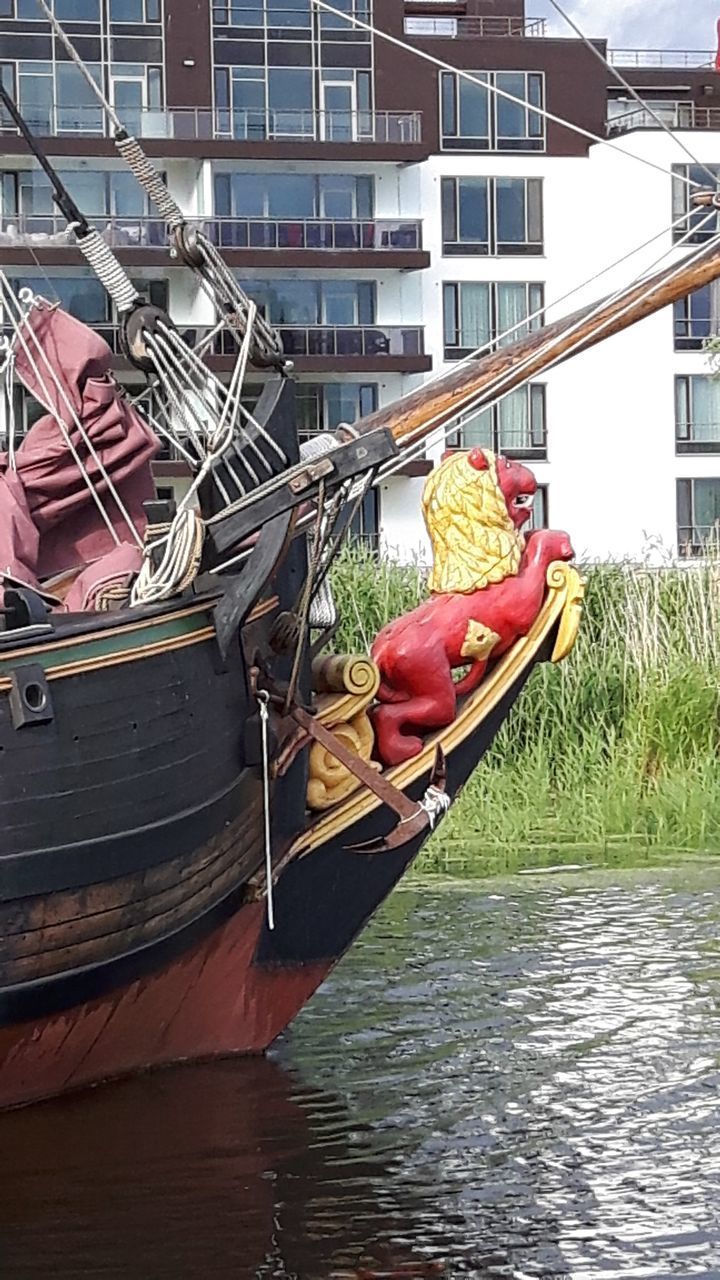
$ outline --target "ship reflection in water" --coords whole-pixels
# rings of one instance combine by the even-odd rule
[[[717,1095],[720,1042],[719,867],[521,880],[400,892],[300,1018],[271,1061],[241,1060],[181,1068],[102,1088],[0,1118],[0,1275],[11,1280],[52,1275],[60,1280],[247,1280],[370,1280],[374,1277],[647,1277],[720,1275],[720,1130]]]

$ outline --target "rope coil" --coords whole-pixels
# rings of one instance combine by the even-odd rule
[[[145,154],[137,140],[132,135],[116,136],[115,141],[116,148],[138,182],[172,229],[182,226],[186,220],[182,211],[171,195],[166,184],[152,163]]]
[[[136,288],[115,256],[98,231],[93,229],[87,235],[76,239],[77,245],[111,298],[119,313],[130,311],[140,296]]]

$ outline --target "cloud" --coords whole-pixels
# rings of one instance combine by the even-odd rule
[[[651,4],[646,0],[559,0],[561,6],[577,24],[585,35],[596,38],[607,38],[611,47],[622,47],[656,49],[689,49],[710,50],[716,47],[715,25],[720,8],[713,0],[686,0],[681,5],[675,0],[656,0]],[[571,35],[571,29],[546,0],[544,8],[549,20],[549,33],[553,35]]]

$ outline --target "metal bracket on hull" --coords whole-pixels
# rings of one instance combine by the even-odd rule
[[[292,717],[309,737],[318,742],[337,759],[366,787],[399,816],[400,821],[386,837],[354,846],[346,846],[352,851],[370,854],[399,849],[425,829],[434,827],[435,821],[449,808],[450,798],[445,794],[446,778],[445,758],[441,748],[438,744],[430,783],[421,802],[413,801],[386,778],[376,772],[372,766],[348,749],[340,739],[303,708],[296,706],[291,712]]]

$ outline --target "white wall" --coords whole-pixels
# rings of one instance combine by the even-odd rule
[[[720,133],[688,132],[672,138],[656,131],[639,131],[609,146],[594,145],[587,160],[533,156],[441,155],[418,167],[426,248],[432,252],[432,267],[421,275],[427,349],[433,353],[436,372],[453,367],[443,364],[442,283],[446,280],[543,281],[549,321],[625,286],[662,259],[658,269],[683,260],[683,252],[672,248],[671,165],[688,163],[681,144],[706,163],[720,163]],[[549,484],[550,523],[569,530],[578,553],[592,557],[658,557],[660,543],[670,553],[676,542],[676,478],[720,475],[720,456],[675,455],[674,375],[709,372],[704,353],[674,353],[672,308],[667,309],[537,379],[547,382],[548,461],[532,465],[540,482]],[[439,184],[443,176],[508,175],[544,178],[544,257],[442,257]],[[415,534],[410,513],[418,482],[397,480],[398,490],[383,496],[384,534],[387,545],[413,546],[423,537],[418,505]],[[654,242],[556,307],[549,304],[655,236]],[[411,200],[415,175],[406,174],[404,191]],[[438,440],[429,453],[437,459],[444,445]]]

